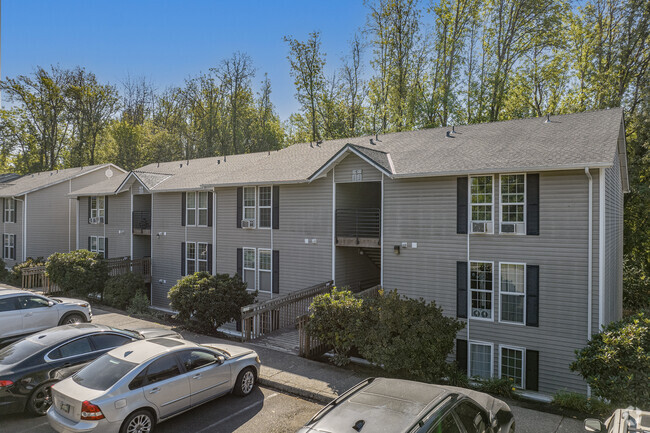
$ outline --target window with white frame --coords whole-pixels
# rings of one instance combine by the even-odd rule
[[[208,226],[208,192],[196,192],[197,200],[196,200],[198,207],[198,217],[197,226]]]
[[[105,196],[92,196],[91,199],[91,213],[90,211],[92,221],[100,222],[104,222],[105,210]]]
[[[198,272],[208,271],[208,244],[199,242],[197,245],[197,263],[196,268]]]
[[[243,281],[247,283],[247,288],[253,290],[256,288],[256,248],[243,248]]]
[[[470,183],[471,207],[471,233],[493,233],[493,176],[488,176],[483,176],[471,177]]]
[[[520,348],[501,346],[500,349],[501,352],[500,357],[500,377],[512,380],[513,386],[520,388],[524,388],[524,361],[525,357],[524,354],[525,350]]]
[[[493,264],[490,262],[470,262],[470,281],[471,303],[471,317],[477,319],[492,320],[492,306],[493,284]]]
[[[256,204],[256,187],[243,187],[243,219],[255,222]]]
[[[191,226],[196,226],[196,208],[197,204],[196,197],[196,192],[188,192],[186,195],[186,225]]]
[[[12,234],[3,234],[3,258],[8,259],[15,259],[14,251],[15,253],[15,236]]]
[[[469,376],[484,379],[488,379],[492,377],[493,373],[492,361],[493,357],[493,349],[492,344],[476,342],[470,342],[469,353]]]
[[[258,206],[259,218],[259,228],[271,228],[271,219],[272,197],[272,189],[269,185],[265,187],[258,187],[259,202]]]
[[[193,242],[186,242],[186,271],[187,275],[192,275],[197,271],[196,266],[196,256],[197,258],[196,249],[196,244]]]
[[[105,237],[99,236],[91,236],[90,239],[90,251],[93,252],[100,254],[101,258],[105,256]]]
[[[266,292],[272,292],[272,254],[271,250],[267,249],[259,249],[258,252],[259,256],[258,258],[259,290]]]
[[[525,234],[525,174],[513,174],[511,175],[501,175],[500,179],[501,199],[501,233],[512,233]]]
[[[500,321],[524,324],[526,287],[525,282],[525,264],[509,263],[500,263]]]
[[[16,204],[16,200],[11,198],[5,198],[4,201],[4,222],[9,222],[7,223],[15,222]]]

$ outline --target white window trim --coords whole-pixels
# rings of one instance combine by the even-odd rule
[[[189,275],[193,275],[193,273],[190,273],[188,263],[193,262],[194,264],[194,273],[198,271],[198,251],[196,242],[185,242],[185,276]],[[189,254],[188,253],[190,245],[194,245],[194,259],[189,258]]]
[[[273,189],[271,185],[261,185],[256,188],[257,200],[256,198],[257,212],[256,211],[257,218],[256,225],[256,229],[270,230],[272,227],[272,215],[269,221],[269,227],[261,227],[261,216],[260,218],[261,209],[269,209],[270,214],[272,214],[272,209],[273,205]],[[259,196],[261,189],[267,187],[270,189],[271,200],[269,206],[260,206],[261,201]]]
[[[17,202],[15,199],[11,198],[5,198],[4,205],[4,222],[7,223],[14,223],[14,219],[13,215],[15,215],[17,207]],[[9,203],[13,204],[11,208],[8,208],[7,205]]]
[[[490,322],[494,322],[495,289],[495,284],[494,280],[495,276],[495,262],[491,261],[472,260],[468,264],[468,284],[469,294],[468,317],[472,320],[485,321]],[[491,264],[492,268],[492,285],[491,296],[492,294],[491,303],[491,318],[474,317],[472,314],[472,291],[482,292],[487,292],[486,290],[472,289],[471,284],[471,267],[472,263],[481,263],[485,264],[487,263]]]
[[[247,290],[251,291],[255,291],[258,287],[257,280],[257,272],[258,264],[257,249],[249,247],[242,247],[242,279],[245,283],[244,277],[247,270],[250,271],[252,270],[254,273],[254,279],[253,283],[254,287],[251,288],[247,287]],[[247,268],[245,259],[246,255],[246,250],[253,250],[255,257],[255,268]]]
[[[194,226],[201,227],[208,227],[209,221],[208,222],[209,216],[209,210],[208,212],[209,204],[209,199],[207,191],[195,191],[195,203],[196,207],[195,214],[195,222]],[[200,207],[200,194],[206,194],[206,207],[204,208]],[[200,220],[200,212],[203,210],[206,214],[206,224],[199,224]]]
[[[469,177],[468,194],[468,199],[469,203],[468,210],[469,230],[470,234],[494,234],[495,230],[494,227],[495,195],[495,175],[475,175]],[[489,205],[491,206],[491,217],[490,221],[477,220],[476,222],[492,223],[491,230],[484,232],[476,232],[472,231],[472,223],[475,222],[472,217],[473,214],[472,209],[473,204],[472,201],[472,178],[478,178],[481,177],[492,177],[492,200]],[[489,203],[482,203],[480,204],[475,204],[478,206],[487,206]]]
[[[474,344],[474,345],[489,346],[490,348],[490,378],[494,378],[494,343],[475,340],[470,340],[468,343],[468,354],[467,359],[468,357],[468,363],[467,367],[468,377],[470,378],[475,377],[470,374],[472,373],[471,368],[471,345]]]
[[[499,234],[510,235],[526,235],[527,205],[527,173],[505,173],[499,175],[499,183],[498,187],[499,195]],[[508,233],[502,232],[503,214],[503,208],[504,204],[502,198],[502,193],[501,189],[502,185],[502,177],[508,175],[524,175],[524,190],[523,213],[523,222],[524,228],[523,233]],[[511,203],[508,204],[511,205]]]
[[[105,219],[105,196],[91,196],[91,219],[96,218],[99,223],[104,223]],[[103,198],[102,202],[103,206],[101,208],[99,205],[99,201],[100,197]],[[95,207],[92,206],[92,202],[93,198],[95,201]],[[100,217],[100,209],[104,215]]]
[[[7,233],[3,233],[3,251],[2,251],[4,260],[5,259],[11,260],[15,260],[10,257],[14,256],[13,252],[15,251],[15,239],[16,239],[14,234]],[[7,254],[6,252],[8,248],[12,253]],[[13,246],[11,243],[12,238],[14,241]]]
[[[196,248],[195,246],[196,255],[196,259],[195,268],[197,272],[201,272],[200,270],[200,266],[199,266],[201,262],[205,262],[205,271],[202,272],[209,272],[209,265],[208,261],[209,251],[209,244],[205,242],[196,242]],[[205,260],[200,259],[200,246],[201,246],[205,244],[206,256]]]
[[[102,257],[106,258],[105,249],[105,241],[106,237],[104,236],[90,236],[93,241],[94,238],[95,244],[95,248],[93,251],[92,246],[92,241],[91,242],[91,252],[100,253],[102,254]],[[104,249],[100,250],[99,247],[99,239],[104,239]]]
[[[522,377],[521,383],[522,381],[521,387],[517,387],[515,384],[512,385],[520,389],[526,389],[526,349],[522,347],[513,346],[507,345],[499,345],[499,360],[498,369],[499,373],[498,377],[502,379],[502,365],[503,349],[507,349],[519,351],[522,353]]]
[[[273,261],[272,254],[273,254],[271,249],[263,248],[258,248],[257,253],[257,257],[256,268],[257,266],[256,278],[257,282],[256,287],[258,287],[258,291],[262,293],[272,293],[273,288],[272,286],[273,282],[272,280],[273,266],[272,259]],[[265,272],[270,274],[271,282],[271,287],[269,291],[261,290],[261,285],[259,284],[260,280],[260,273]],[[271,269],[269,270],[262,270],[260,266],[261,261],[260,256],[262,252],[268,252],[270,257]]]
[[[527,288],[527,284],[526,280],[527,276],[527,268],[526,263],[514,262],[499,262],[499,270],[498,274],[499,282],[499,323],[513,324],[514,325],[525,326],[526,322],[526,310]],[[501,286],[501,274],[502,272],[501,265],[518,265],[523,266],[524,270],[523,282],[524,284],[524,294],[519,294],[511,292],[506,292],[502,291]],[[502,294],[518,296],[523,296],[524,300],[523,315],[523,322],[516,322],[504,320],[501,319],[502,307]]]
[[[198,217],[198,196],[195,191],[191,191],[186,193],[185,208],[186,215],[185,216],[186,222],[186,226],[196,226]],[[189,197],[191,194],[194,198],[194,206],[192,207],[188,206],[189,201]],[[194,218],[192,219],[189,218],[189,210],[194,210]]]
[[[254,214],[253,220],[255,223],[255,229],[258,225],[257,214],[257,207],[258,199],[257,195],[258,188],[255,186],[251,186],[249,187],[243,187],[242,194],[242,219],[246,221],[246,209],[253,209],[253,216]],[[246,189],[253,189],[254,205],[252,206],[246,206]]]

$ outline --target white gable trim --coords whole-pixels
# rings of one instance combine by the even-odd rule
[[[389,172],[364,154],[353,147],[349,144],[347,144],[338,152],[324,165],[308,178],[309,183],[317,179],[347,156],[347,153],[350,152],[354,154],[390,178],[393,178],[394,173]],[[389,154],[388,156],[391,163],[391,169],[393,169],[392,165],[392,161]]]

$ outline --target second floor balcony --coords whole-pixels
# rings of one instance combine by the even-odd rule
[[[362,208],[358,209],[336,209],[336,246],[344,246],[370,248],[379,248],[381,235],[381,209],[377,208]]]
[[[151,235],[151,211],[133,211],[132,220],[133,230],[133,234],[146,235]]]

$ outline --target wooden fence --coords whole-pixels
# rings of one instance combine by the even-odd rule
[[[241,308],[242,324],[242,341],[246,341],[257,338],[279,329],[298,325],[298,318],[306,314],[313,298],[317,295],[331,291],[333,285],[332,280],[324,283],[319,284],[261,303],[246,306]]]
[[[33,289],[42,290],[44,294],[51,294],[61,291],[56,285],[51,283],[48,276],[45,271],[45,266],[32,266],[34,267],[22,268],[22,278],[21,285],[23,289]]]

